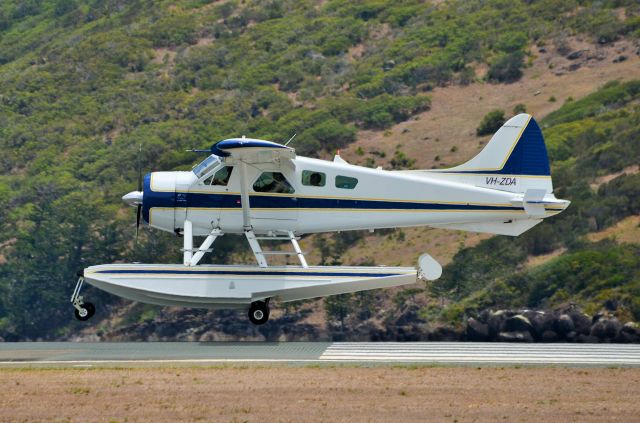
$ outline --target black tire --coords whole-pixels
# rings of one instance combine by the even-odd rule
[[[74,309],[74,313],[77,320],[84,321],[86,321],[90,319],[95,313],[95,307],[92,303],[88,302],[84,303],[83,302],[82,308],[86,311],[86,315],[81,315],[81,314],[78,309]]]
[[[255,325],[260,325],[264,324],[268,321],[269,317],[269,308],[267,302],[258,301],[252,303],[248,313],[249,320]]]

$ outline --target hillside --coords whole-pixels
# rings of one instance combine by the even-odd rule
[[[522,103],[534,114],[546,115],[568,101],[562,111],[609,80],[637,78],[639,28],[638,5],[633,1],[609,3],[544,1],[536,2],[320,2],[94,1],[3,1],[0,7],[0,143],[2,174],[0,181],[0,336],[24,338],[68,338],[83,328],[71,320],[67,299],[77,269],[93,264],[118,261],[177,261],[180,253],[173,237],[146,230],[137,245],[132,242],[134,215],[121,204],[120,196],[136,186],[135,155],[137,143],[142,143],[144,169],[187,169],[196,159],[184,149],[208,147],[217,140],[244,134],[281,141],[298,132],[295,146],[299,153],[329,157],[337,147],[354,163],[403,167],[449,166],[474,155],[486,140],[472,135],[483,114],[498,106],[510,113],[514,104]],[[638,163],[617,153],[635,126],[614,125],[608,111],[635,116],[636,93],[628,92],[629,101],[608,103],[586,115],[549,114],[544,121],[558,187],[568,199],[586,192],[569,190],[575,180],[586,186]],[[384,262],[378,251],[398,251],[383,258],[385,264],[409,264],[425,249],[453,262],[446,272],[456,274],[456,253],[461,246],[476,247],[458,254],[479,254],[487,243],[504,242],[475,235],[419,230],[313,237],[305,243],[345,263]],[[90,294],[100,305],[99,322],[85,333],[112,331],[149,321],[154,326],[141,336],[164,336],[157,328],[177,318],[184,326],[196,321],[210,337],[251,337],[260,336],[233,313],[177,312],[133,305],[94,290]],[[392,315],[401,315],[406,301],[418,301],[429,316],[449,321],[481,304],[461,295],[435,294],[436,302],[455,302],[441,315],[429,306],[434,300],[415,289],[404,294],[380,293],[332,299],[326,304],[333,320],[337,309],[341,328],[370,320],[374,326],[388,317],[378,315],[382,304]],[[315,302],[281,310],[283,322],[265,330],[279,337],[289,321],[299,337],[327,336],[332,331]],[[607,135],[624,134],[616,145],[595,137],[598,147],[579,155],[584,144],[565,149],[560,139],[588,137],[568,124],[582,125],[587,118],[592,126],[609,125]],[[602,231],[638,210],[628,206],[629,211],[578,229],[578,235]],[[619,190],[620,177],[602,184],[597,193],[616,211],[620,200],[606,189]],[[223,248],[238,259],[245,255],[233,241],[225,238]],[[595,158],[611,151],[617,159],[598,168]],[[567,255],[575,251],[563,237],[552,244]],[[550,251],[525,251],[517,263],[527,261],[529,252],[539,256]],[[495,274],[485,274],[482,280],[497,284]],[[229,261],[229,254],[219,253],[214,260]],[[443,279],[442,289],[447,290],[450,278]],[[595,294],[586,294],[586,301],[595,301]]]

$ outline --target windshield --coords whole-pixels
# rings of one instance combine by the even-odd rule
[[[215,155],[211,155],[204,160],[199,164],[193,168],[194,174],[199,178],[201,177],[219,163],[219,158]]]

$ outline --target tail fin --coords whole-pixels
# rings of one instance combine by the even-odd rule
[[[448,170],[451,171],[469,173],[480,172],[484,174],[521,175],[550,176],[550,167],[542,133],[537,123],[530,114],[520,114],[511,118],[497,131],[483,150],[476,157],[461,165]]]
[[[427,171],[431,176],[468,183],[489,188],[522,193],[529,189],[543,189],[548,193],[552,192],[549,161],[542,133],[539,126],[532,116],[527,114],[520,114],[511,118],[498,130],[480,153],[467,162],[453,168],[432,170]]]

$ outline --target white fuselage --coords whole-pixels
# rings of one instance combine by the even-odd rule
[[[439,178],[438,174],[423,172],[389,171],[351,165],[339,160],[331,162],[297,156],[294,160],[284,160],[279,163],[255,163],[244,167],[250,202],[249,221],[256,234],[272,231],[293,231],[298,234],[334,231],[419,226],[450,227],[471,224],[481,228],[483,224],[514,222],[525,230],[544,218],[559,212],[567,206],[545,206],[544,215],[529,216],[522,205],[514,205],[514,199],[522,198],[522,194]],[[241,199],[241,173],[232,158],[216,163],[209,174],[225,166],[235,166],[226,186],[208,184],[193,172],[156,172],[146,176],[144,192],[143,217],[152,227],[171,232],[180,231],[187,219],[193,223],[193,235],[206,235],[216,228],[225,233],[242,233],[245,229]],[[283,174],[295,192],[255,192],[254,183],[265,172],[277,172]],[[304,171],[323,174],[323,186],[303,184]]]

